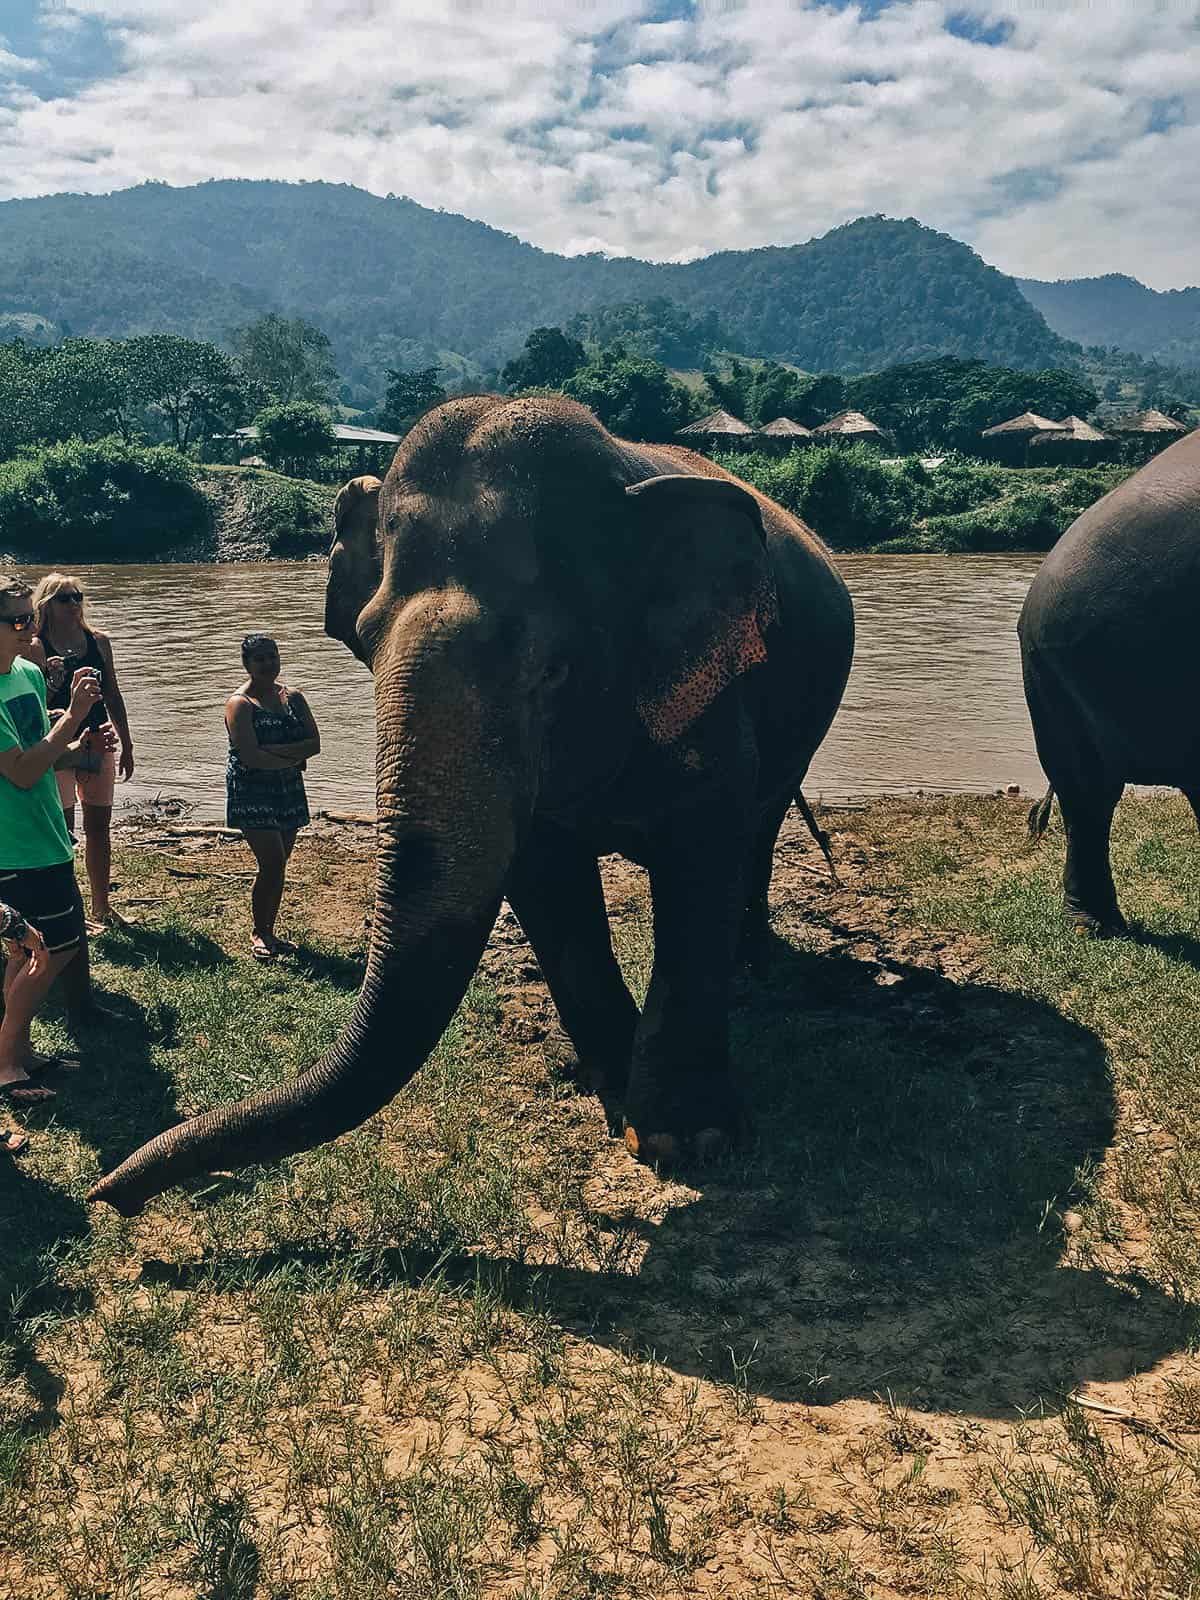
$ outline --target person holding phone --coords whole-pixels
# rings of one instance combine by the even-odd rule
[[[29,657],[44,670],[48,688],[49,710],[66,710],[74,672],[85,668],[97,673],[102,693],[90,712],[87,727],[98,736],[90,760],[74,769],[58,771],[58,787],[69,830],[74,831],[77,796],[82,807],[86,865],[94,931],[120,920],[110,905],[111,853],[111,820],[117,774],[127,781],[134,772],[133,748],[127,713],[116,672],[111,643],[106,635],[88,626],[83,587],[77,578],[54,571],[39,581],[33,594],[37,636]],[[101,734],[110,718],[119,743],[119,754]]]
[[[54,1100],[54,1091],[34,1082],[32,1069],[39,1065],[31,1049],[30,1024],[55,978],[75,960],[86,937],[83,909],[73,865],[74,849],[58,794],[53,768],[56,762],[88,752],[97,736],[84,727],[102,692],[98,672],[85,668],[74,672],[64,713],[51,728],[43,673],[23,656],[23,646],[32,633],[35,620],[30,587],[20,579],[0,573],[0,899],[41,935],[40,941],[5,938],[4,1015],[0,1028],[0,1095],[16,1106]],[[105,745],[116,744],[110,730],[100,738]]]

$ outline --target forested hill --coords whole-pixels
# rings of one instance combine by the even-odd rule
[[[266,309],[304,316],[330,335],[343,374],[355,382],[374,382],[385,367],[435,360],[483,372],[511,357],[532,325],[561,322],[593,306],[665,295],[698,312],[714,312],[738,349],[816,370],[851,373],[937,353],[980,357],[1015,367],[1038,368],[1063,360],[1067,349],[1009,279],[961,243],[911,221],[863,218],[804,245],[722,253],[685,265],[549,254],[475,221],[345,186],[254,181],[216,181],[185,189],[152,183],[106,196],[65,195],[0,203],[0,311],[48,320],[60,333],[118,335],[162,329],[225,342],[232,328]]]
[[[1179,367],[1200,367],[1200,287],[1155,291],[1130,276],[1111,274],[1094,278],[1055,281],[1015,280],[1028,300],[1060,336],[1087,346],[1114,346]]]

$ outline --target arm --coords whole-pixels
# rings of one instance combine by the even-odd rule
[[[29,790],[44,775],[67,750],[91,707],[99,697],[99,685],[91,675],[77,673],[68,710],[57,722],[48,735],[27,750],[15,744],[0,752],[0,776],[20,789]]]
[[[319,754],[321,746],[319,730],[312,712],[305,697],[301,691],[288,691],[288,702],[294,709],[302,722],[305,732],[305,738],[283,748],[296,753],[304,752],[303,760]]]
[[[234,695],[227,703],[225,720],[230,742],[243,766],[251,770],[281,770],[293,768],[297,760],[290,755],[278,753],[293,750],[294,746],[280,746],[265,750],[258,742],[254,729],[251,704],[240,695]]]
[[[104,666],[102,676],[102,696],[111,721],[116,730],[120,743],[119,770],[124,780],[131,778],[134,770],[133,749],[126,708],[116,674],[111,643],[106,635],[94,634]]]

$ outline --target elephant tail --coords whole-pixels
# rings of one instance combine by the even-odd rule
[[[814,814],[801,789],[797,789],[794,800],[811,835],[820,848],[826,860],[834,886],[842,887],[835,865],[828,834],[819,827]]]
[[[1028,815],[1028,827],[1031,838],[1040,841],[1050,821],[1055,792],[1051,786],[1042,798],[1033,805]]]

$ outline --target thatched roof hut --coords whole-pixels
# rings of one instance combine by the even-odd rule
[[[1071,463],[1078,465],[1095,464],[1112,456],[1117,447],[1116,440],[1076,415],[1068,415],[1056,428],[1037,433],[1028,441],[1030,452],[1039,455],[1047,465],[1053,462]]]
[[[731,437],[743,437],[752,435],[754,430],[738,418],[724,410],[717,410],[702,418],[677,430],[676,437],[694,439],[702,437],[722,438]]]
[[[810,439],[814,436],[811,430],[789,418],[781,416],[760,428],[759,432],[761,436],[784,439]]]
[[[1108,424],[1110,431],[1124,435],[1137,435],[1150,436],[1186,434],[1190,429],[1159,410],[1151,409],[1146,411],[1112,419]]]
[[[846,410],[834,416],[814,430],[816,436],[826,439],[836,437],[867,442],[883,442],[887,434],[860,411]]]
[[[1067,431],[1066,424],[1042,417],[1032,412],[1028,411],[1003,422],[983,430],[981,436],[985,438],[1016,439],[1024,438],[1029,439],[1038,434],[1061,434]]]

